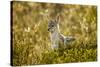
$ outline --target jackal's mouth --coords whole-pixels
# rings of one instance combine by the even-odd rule
[[[54,30],[49,28],[48,27],[48,31],[52,33],[54,32]]]
[[[53,30],[50,28],[48,28],[48,31],[51,32]]]

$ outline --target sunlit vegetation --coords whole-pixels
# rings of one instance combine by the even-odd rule
[[[14,65],[26,65],[45,64],[53,64],[64,63],[83,62],[87,62],[96,61],[97,59],[97,7],[92,5],[79,5],[63,4],[45,3],[24,2],[19,1],[14,1],[11,6],[12,8],[12,32],[11,30],[12,34],[12,60],[14,61],[10,62]],[[47,15],[52,18],[56,18],[55,17],[58,13],[60,16],[60,24],[59,22],[60,28],[60,32],[65,35],[71,35],[76,37],[76,39],[73,43],[72,41],[65,49],[54,50],[56,51],[51,50],[50,45],[50,38],[48,30],[47,32],[47,27],[49,19],[47,19]]]

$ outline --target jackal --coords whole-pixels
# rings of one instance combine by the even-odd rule
[[[48,23],[48,31],[50,32],[51,44],[51,48],[53,49],[57,49],[61,47],[66,47],[66,45],[70,42],[75,40],[75,38],[71,36],[65,36],[60,33],[59,26],[59,16],[55,19],[50,19]]]

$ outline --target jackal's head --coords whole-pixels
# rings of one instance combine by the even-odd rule
[[[59,18],[54,19],[50,20],[49,19],[48,26],[48,31],[52,33],[59,30],[59,23],[58,25],[59,21]]]

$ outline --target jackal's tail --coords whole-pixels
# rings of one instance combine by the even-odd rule
[[[75,40],[75,37],[69,36],[68,36],[64,38],[64,44],[67,44]]]

